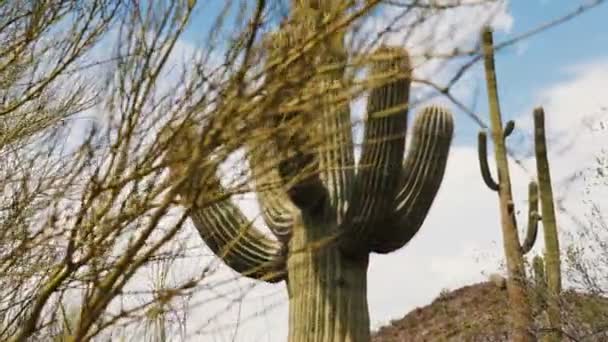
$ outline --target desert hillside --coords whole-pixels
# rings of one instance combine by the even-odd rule
[[[420,342],[455,341],[508,341],[506,315],[508,307],[506,289],[502,288],[491,282],[485,282],[468,286],[449,292],[443,292],[430,304],[424,307],[413,310],[400,319],[393,321],[388,325],[381,328],[373,334],[373,342],[412,341]],[[573,338],[564,337],[566,341],[608,341],[608,300],[569,292],[564,294],[566,333]],[[542,321],[542,311],[537,308],[536,312],[538,327]]]

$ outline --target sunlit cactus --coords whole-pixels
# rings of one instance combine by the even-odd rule
[[[370,325],[367,304],[367,266],[370,252],[389,253],[402,247],[412,239],[421,227],[442,182],[453,133],[453,116],[446,108],[433,106],[421,109],[413,124],[413,138],[404,159],[409,108],[408,103],[411,79],[411,67],[407,53],[402,48],[380,47],[373,56],[368,79],[375,80],[369,94],[360,161],[356,164],[348,98],[344,99],[343,72],[339,67],[310,77],[291,74],[307,72],[301,63],[284,72],[276,62],[266,77],[266,83],[284,77],[277,105],[277,113],[268,114],[269,131],[276,132],[269,139],[245,146],[256,187],[257,196],[265,223],[276,237],[272,239],[258,231],[229,198],[201,208],[193,199],[191,218],[204,241],[233,270],[247,277],[272,282],[285,282],[289,293],[289,341],[370,341]],[[283,26],[275,43],[285,47],[302,38],[297,35],[314,29],[341,1],[308,1],[294,2],[290,22]],[[344,62],[346,57],[341,37],[331,35],[303,58],[311,70],[320,64]],[[223,190],[218,179],[205,187],[207,193],[221,194]],[[296,98],[309,94],[311,105],[289,107]],[[301,76],[305,81],[290,83],[292,77]],[[180,194],[196,199],[185,189]]]
[[[488,28],[481,34],[485,58],[486,78],[490,111],[491,129],[495,150],[495,155],[499,181],[495,181],[490,172],[487,157],[487,139],[485,131],[478,134],[478,153],[482,177],[486,185],[492,190],[498,192],[499,198],[504,248],[509,275],[508,280],[509,299],[511,305],[512,341],[533,341],[533,317],[528,295],[524,263],[524,257],[533,247],[537,237],[538,221],[542,221],[546,250],[545,257],[546,267],[542,263],[542,259],[534,258],[534,268],[537,282],[542,267],[543,281],[546,280],[546,301],[549,320],[549,332],[543,335],[543,339],[549,341],[559,341],[561,337],[561,321],[559,303],[559,297],[561,290],[561,276],[558,238],[552,189],[548,162],[544,122],[544,112],[541,107],[534,110],[534,138],[538,183],[534,181],[530,182],[528,196],[528,222],[525,241],[520,245],[511,187],[505,140],[513,131],[515,126],[513,121],[509,121],[503,129],[501,118],[494,61],[494,53],[492,32]],[[538,211],[539,192],[541,203],[540,215]]]

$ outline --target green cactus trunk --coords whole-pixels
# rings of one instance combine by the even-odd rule
[[[553,194],[547,154],[544,119],[544,112],[542,108],[537,108],[534,112],[536,161],[539,184],[541,203],[541,210],[545,243],[545,258],[546,294],[547,314],[549,322],[549,333],[544,336],[543,340],[549,342],[554,342],[561,341],[561,311],[560,306],[561,284],[561,268],[559,242],[554,204]]]
[[[544,122],[544,112],[542,108],[534,109],[534,137],[538,184],[534,181],[530,182],[529,189],[528,227],[525,242],[520,246],[514,210],[506,151],[505,138],[514,130],[514,123],[510,121],[503,130],[498,97],[496,76],[494,64],[492,34],[487,28],[482,35],[490,112],[491,128],[495,149],[496,163],[498,171],[498,183],[493,179],[489,169],[487,158],[487,138],[485,132],[479,132],[478,151],[482,178],[490,189],[499,193],[503,239],[509,277],[508,285],[511,310],[513,341],[527,341],[532,339],[532,311],[526,294],[527,290],[524,265],[524,255],[532,249],[537,237],[538,222],[542,219],[546,251],[546,268],[541,257],[536,257],[533,262],[536,285],[536,302],[543,311],[546,306],[549,325],[548,331],[542,334],[544,341],[552,342],[561,340],[561,313],[560,309],[561,275],[559,245],[554,204],[547,152]],[[538,202],[539,192],[541,201],[541,216],[538,212]]]
[[[544,266],[544,262],[542,257],[537,255],[533,259],[533,264],[534,280],[536,307],[541,311],[546,310],[546,280]]]
[[[486,79],[489,104],[491,127],[498,177],[498,187],[499,203],[503,241],[508,275],[507,288],[510,303],[511,333],[511,340],[517,342],[533,341],[532,329],[533,325],[533,317],[527,290],[523,253],[520,243],[516,224],[505,140],[505,130],[503,130],[499,101],[494,61],[494,53],[492,33],[488,28],[482,33],[482,38],[485,60]]]
[[[291,254],[286,265],[290,271],[287,279],[289,299],[289,334],[288,341],[293,342],[309,341],[330,342],[336,341],[355,342],[370,342],[370,325],[367,301],[367,274],[368,258],[354,259],[347,258],[336,246],[328,242],[327,231],[336,230],[323,225],[309,225],[295,228],[290,245]]]

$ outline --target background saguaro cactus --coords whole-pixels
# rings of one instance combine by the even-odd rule
[[[346,55],[340,38],[329,34],[288,70],[269,72],[268,78],[279,76],[289,79],[299,76],[308,80],[293,83],[292,87],[281,89],[277,114],[269,116],[269,128],[278,138],[253,146],[246,146],[264,220],[277,239],[272,239],[257,231],[229,199],[210,206],[200,206],[187,188],[182,190],[183,197],[191,200],[191,218],[206,244],[230,267],[245,276],[271,282],[286,282],[289,295],[289,341],[370,341],[370,325],[367,304],[367,268],[369,252],[387,253],[399,249],[411,240],[423,223],[442,181],[453,132],[452,114],[445,109],[433,106],[422,109],[415,121],[408,157],[404,159],[411,69],[407,53],[401,49],[383,47],[375,53],[368,79],[375,80],[369,95],[361,158],[357,166],[354,161],[354,148],[348,99],[340,99],[338,92],[343,81],[343,70],[339,67],[310,76],[302,74],[323,65],[345,63]],[[294,3],[291,21],[285,25],[278,45],[284,48],[310,37],[301,36],[315,31],[342,1],[299,1]],[[286,103],[306,96],[314,98],[312,106],[285,111]],[[222,193],[220,181],[205,187],[204,195]]]
[[[550,330],[545,339],[549,341],[557,341],[561,340],[561,314],[560,305],[561,283],[561,268],[560,253],[553,194],[547,153],[545,127],[544,111],[541,107],[534,110],[534,130],[535,152],[537,171],[539,182],[543,230],[545,241],[545,268],[547,288],[547,305],[549,324]]]
[[[498,174],[498,183],[490,180],[487,159],[483,155],[486,148],[485,134],[479,134],[480,163],[485,181],[492,190],[498,191],[500,209],[502,233],[508,274],[507,287],[511,308],[511,322],[512,340],[517,342],[524,341],[532,341],[532,314],[526,288],[524,261],[515,220],[515,215],[505,140],[505,129],[503,129],[497,89],[497,83],[494,62],[494,50],[492,32],[488,27],[482,32],[482,40],[485,62],[486,80],[490,113],[491,131],[494,144],[494,149]]]
[[[545,270],[542,259],[534,258],[535,279],[537,284],[545,277],[548,293],[542,295],[547,304],[549,321],[548,333],[543,335],[546,341],[559,341],[561,337],[561,322],[559,304],[559,297],[561,290],[561,276],[559,254],[559,248],[551,183],[547,153],[544,123],[544,113],[541,107],[534,110],[534,136],[538,183],[530,181],[528,197],[529,202],[527,231],[525,241],[520,246],[510,181],[505,139],[514,130],[514,121],[508,121],[503,130],[501,119],[494,63],[492,33],[488,28],[482,34],[492,131],[498,174],[498,183],[493,179],[489,169],[487,157],[487,138],[485,132],[480,132],[478,138],[478,149],[481,173],[484,181],[491,190],[498,191],[501,213],[504,247],[509,275],[508,279],[509,299],[511,303],[512,325],[512,338],[516,341],[528,341],[533,339],[532,334],[533,322],[532,311],[527,293],[524,257],[533,247],[537,237],[538,221],[542,221],[545,241],[547,266]],[[541,214],[538,213],[539,191],[541,202]],[[545,288],[543,284],[541,291]]]
[[[547,281],[545,273],[545,267],[543,257],[537,254],[532,261],[532,266],[533,276],[535,291],[535,304],[541,311],[546,309],[547,299],[546,293],[546,289]]]

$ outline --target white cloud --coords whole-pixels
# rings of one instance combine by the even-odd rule
[[[583,197],[599,200],[601,196],[601,188],[590,189],[584,185],[582,177],[573,180],[571,176],[588,174],[590,170],[598,166],[595,157],[606,151],[606,143],[608,139],[608,130],[600,128],[608,122],[608,100],[605,96],[605,89],[608,89],[608,57],[590,62],[568,67],[564,70],[569,77],[566,81],[560,82],[541,91],[536,98],[534,105],[544,107],[546,126],[549,135],[548,140],[549,156],[553,181],[555,185],[555,197],[564,199],[563,205],[579,217],[588,209],[583,201]],[[517,126],[526,132],[532,132],[533,127],[532,114],[532,107],[517,118]],[[525,165],[533,171],[535,167],[534,160],[525,160]],[[569,224],[569,220],[564,216],[561,221]]]
[[[547,129],[550,133],[550,149],[556,157],[554,162],[556,171],[571,169],[570,165],[558,164],[564,161],[575,165],[582,166],[590,161],[590,157],[598,152],[602,145],[601,143],[606,136],[597,130],[599,123],[608,119],[608,100],[604,94],[608,86],[608,59],[602,59],[565,68],[565,72],[569,77],[568,81],[561,82],[545,89],[535,99],[536,104],[543,107],[545,111]],[[520,127],[531,132],[532,126],[532,107],[526,113],[522,113],[517,121]],[[558,156],[568,153],[569,157],[567,161]],[[572,149],[564,151],[568,146]]]

